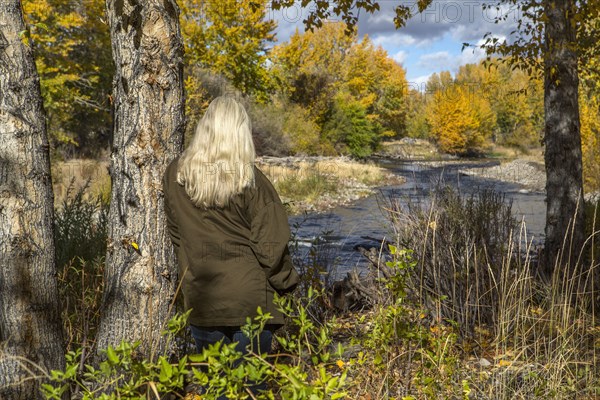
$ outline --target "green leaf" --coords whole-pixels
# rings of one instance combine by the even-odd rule
[[[33,26],[37,27],[38,28],[42,29],[46,31],[49,31],[48,26],[44,23],[39,22],[39,23],[34,24]]]
[[[159,360],[161,365],[161,376],[164,372],[164,376],[167,378],[171,378],[173,375],[173,368],[171,364],[167,361],[165,357],[161,356]]]
[[[119,363],[119,358],[115,350],[112,346],[108,346],[106,352],[109,362],[114,365]]]

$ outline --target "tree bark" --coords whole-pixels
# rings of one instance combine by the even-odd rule
[[[112,180],[112,194],[109,218],[108,248],[106,257],[105,290],[103,297],[103,310],[97,338],[97,350],[105,349],[109,345],[115,346],[122,340],[140,340],[139,353],[147,358],[163,351],[165,346],[160,333],[170,316],[176,288],[177,270],[163,211],[162,176],[169,162],[181,152],[184,132],[184,98],[182,74],[183,46],[179,26],[179,11],[175,0],[107,0],[107,12],[111,35],[113,57],[116,69],[113,85],[114,99],[114,141],[112,149],[110,173]],[[140,247],[138,252],[132,243]]]
[[[545,26],[544,81],[545,136],[545,153],[547,202],[545,256],[545,270],[551,273],[555,268],[568,267],[573,268],[584,242],[583,184],[582,177],[582,159],[578,99],[578,83],[576,40],[576,27],[573,21],[577,8],[574,0],[545,0],[544,9],[547,20]]]
[[[41,370],[64,369],[64,347],[57,288],[53,231],[53,198],[50,174],[49,148],[39,80],[31,48],[23,42],[19,34],[25,30],[20,0],[5,0],[0,3],[0,399],[41,399],[39,388],[40,380],[31,377],[43,375]]]

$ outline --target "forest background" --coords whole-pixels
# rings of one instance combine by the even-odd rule
[[[293,34],[287,42],[275,44],[276,21],[267,19],[269,2],[244,0],[210,1],[182,0],[180,19],[185,48],[185,73],[187,126],[186,139],[192,134],[197,121],[212,98],[223,93],[242,94],[251,113],[258,153],[273,155],[349,155],[363,159],[378,150],[383,142],[404,137],[421,138],[435,143],[442,152],[459,155],[480,155],[490,151],[492,145],[515,147],[523,152],[541,147],[543,134],[543,79],[537,69],[519,70],[509,63],[495,60],[461,66],[454,76],[448,71],[430,76],[423,91],[418,91],[407,81],[404,69],[367,36],[359,37],[355,31],[346,36],[344,23],[326,23],[321,29]],[[108,26],[102,17],[105,5],[101,0],[74,2],[64,0],[24,1],[25,20],[31,27],[26,36],[35,52],[45,106],[53,161],[105,157],[110,149],[112,126],[111,101],[113,70]],[[581,128],[586,192],[598,190],[598,139],[599,135],[598,90],[594,77],[583,75],[580,93]]]

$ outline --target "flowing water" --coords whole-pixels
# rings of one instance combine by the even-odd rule
[[[447,186],[455,188],[463,195],[469,195],[484,189],[491,189],[505,195],[506,200],[511,200],[513,215],[526,226],[529,239],[536,241],[542,240],[545,221],[545,194],[541,192],[531,192],[524,189],[521,185],[461,174],[460,170],[498,165],[497,161],[450,161],[446,162],[382,162],[381,166],[406,179],[404,184],[380,187],[377,194],[358,200],[349,206],[337,207],[325,213],[294,216],[289,219],[298,244],[296,257],[307,259],[311,250],[317,246],[326,259],[336,259],[334,271],[336,278],[342,277],[353,268],[364,269],[367,261],[354,249],[357,245],[380,248],[382,239],[393,240],[393,234],[384,209],[390,198],[396,199],[402,204],[427,202],[430,198],[430,193],[437,188]]]

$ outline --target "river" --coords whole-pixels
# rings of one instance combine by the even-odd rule
[[[526,227],[529,239],[533,238],[537,242],[543,238],[545,219],[545,193],[525,190],[521,185],[469,175],[461,174],[460,170],[498,165],[498,161],[478,161],[415,162],[383,161],[379,164],[407,180],[403,184],[379,187],[377,194],[358,200],[349,206],[338,207],[324,213],[317,213],[290,217],[290,224],[298,244],[294,255],[305,262],[310,259],[310,249],[318,249],[315,253],[324,259],[319,260],[320,266],[327,265],[335,279],[342,277],[349,271],[355,268],[363,271],[366,266],[366,260],[354,249],[358,244],[368,248],[381,246],[381,239],[393,240],[393,234],[386,217],[386,213],[380,206],[390,198],[398,199],[401,204],[426,202],[430,197],[431,191],[437,187],[449,186],[458,190],[463,195],[469,195],[483,189],[491,189],[504,194],[507,200],[512,200],[512,213],[518,221],[523,221]]]

